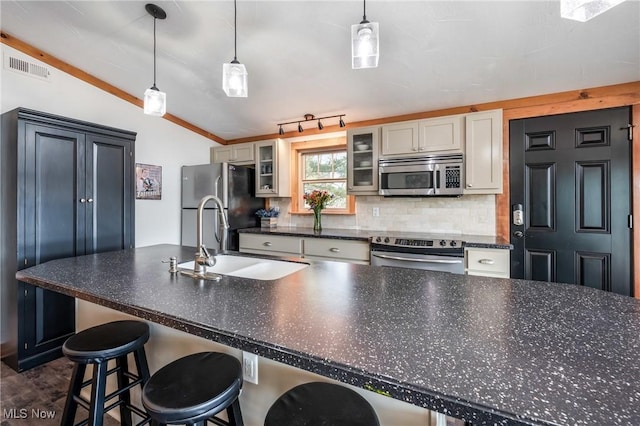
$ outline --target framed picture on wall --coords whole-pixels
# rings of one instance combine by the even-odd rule
[[[160,166],[136,163],[136,199],[159,200],[161,199],[162,191],[162,167]]]

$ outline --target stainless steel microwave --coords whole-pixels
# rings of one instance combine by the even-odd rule
[[[453,154],[449,155],[432,155],[421,157],[386,159],[379,159],[379,194],[385,196],[460,196],[464,192],[462,187],[464,168],[462,154]]]

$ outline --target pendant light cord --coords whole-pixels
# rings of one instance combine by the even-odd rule
[[[154,67],[153,86],[155,89],[156,85],[156,22],[157,20],[155,12],[154,14],[154,35],[153,39],[154,43],[153,47]]]
[[[234,0],[234,61],[237,61],[237,4],[236,0]]]
[[[366,18],[366,0],[363,0],[363,21],[364,21],[368,20]]]

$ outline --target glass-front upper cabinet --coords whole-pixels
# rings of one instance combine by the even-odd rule
[[[378,157],[380,133],[381,129],[379,125],[365,128],[351,129],[347,131],[347,159],[348,163],[347,184],[347,193],[355,195],[374,195],[378,194]]]
[[[284,141],[280,139],[258,142],[255,145],[256,160],[255,164],[256,188],[256,197],[286,197],[290,196],[289,161],[289,150]]]

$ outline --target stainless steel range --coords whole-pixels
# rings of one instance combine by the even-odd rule
[[[431,238],[427,239],[402,238],[390,236],[373,236],[371,242],[370,262],[374,266],[389,266],[429,270],[464,274],[464,241],[460,240]]]

